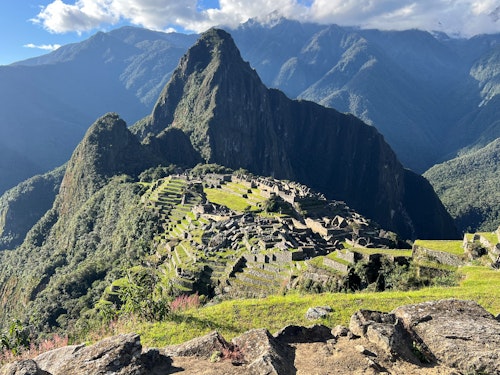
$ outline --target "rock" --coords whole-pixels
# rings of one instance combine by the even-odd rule
[[[175,370],[172,366],[172,359],[165,355],[160,353],[159,349],[150,349],[142,354],[140,358],[141,370],[142,370],[141,374],[150,375],[162,375],[171,373]]]
[[[358,352],[364,355],[372,357],[377,357],[377,354],[369,350],[363,346],[361,345],[356,345],[355,348]]]
[[[170,366],[170,359],[162,355],[157,351],[149,351],[143,354],[139,336],[136,334],[127,334],[111,337],[103,340],[91,346],[87,347],[80,345],[69,346],[57,349],[41,354],[34,359],[39,368],[43,370],[42,374],[58,375],[103,374],[111,373],[117,375],[126,375],[159,374],[166,371]]]
[[[80,350],[85,348],[85,345],[81,344],[82,345],[71,345],[55,349],[41,354],[35,358],[37,365],[50,373],[56,373],[58,368],[65,366],[69,362],[73,362],[77,356],[77,354]]]
[[[305,327],[293,325],[290,325],[285,327],[273,335],[276,339],[284,343],[302,343],[321,342],[325,342],[330,339],[333,339],[334,337],[331,332],[330,328],[323,325],[314,325],[309,327]]]
[[[451,299],[398,307],[392,313],[403,322],[404,326],[411,334],[417,344],[422,343],[437,362],[442,363],[466,373],[477,373],[500,374],[500,324],[494,317],[475,302]]]
[[[386,370],[376,362],[369,358],[367,358],[367,363],[370,368],[372,368],[378,372],[382,372]]]
[[[329,306],[320,306],[318,307],[313,307],[308,309],[305,316],[307,320],[314,320],[322,318],[326,316],[334,310]]]
[[[41,370],[40,369],[35,361],[29,359],[27,360],[23,360],[12,363],[7,365],[1,369],[0,374],[3,375],[51,375],[46,372]]]
[[[410,336],[394,314],[383,313],[375,311],[365,310],[360,310],[351,316],[349,329],[353,334],[367,339],[372,343],[376,345],[388,353],[392,354],[396,354],[410,361],[414,362],[418,361],[411,350],[412,346],[412,341]]]
[[[266,374],[285,375],[295,373],[291,348],[276,339],[265,329],[253,329],[234,339],[232,341],[239,349],[243,353],[244,357],[248,364],[245,370],[249,374],[262,375]]]
[[[229,349],[231,346],[216,330],[202,337],[196,338],[182,344],[169,346],[165,348],[165,354],[169,356],[179,356],[183,357],[188,356],[193,356],[210,359],[214,352],[222,352]]]
[[[348,336],[349,332],[350,332],[348,328],[344,326],[340,325],[336,325],[331,331],[333,336],[337,338],[340,337],[344,337]]]
[[[366,310],[360,310],[351,316],[349,330],[354,334],[361,337],[365,336],[368,327],[374,323],[378,323],[395,324],[395,316],[393,315],[376,311]]]

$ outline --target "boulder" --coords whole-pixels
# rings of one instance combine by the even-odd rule
[[[326,326],[322,325],[315,325],[308,327],[299,326],[295,325],[290,325],[283,328],[274,334],[274,337],[281,342],[286,343],[301,343],[324,342],[328,340],[333,339],[334,337],[330,328]]]
[[[326,316],[334,310],[329,306],[319,306],[317,307],[313,307],[308,309],[305,316],[307,320],[316,320],[322,318]]]
[[[412,341],[410,336],[403,326],[398,320],[394,314],[367,310],[360,310],[351,316],[349,329],[355,336],[364,337],[369,341],[388,353],[392,355],[398,355],[407,360],[413,362],[419,361],[412,352]]]
[[[38,366],[43,368],[46,371],[52,374],[58,373],[57,370],[67,365],[69,362],[74,363],[76,357],[77,359],[77,354],[80,350],[85,348],[85,345],[81,344],[82,345],[72,345],[66,346],[49,351],[38,355],[35,359]]]
[[[493,315],[485,310],[475,302],[451,299],[404,306],[396,308],[393,313],[403,324],[417,344],[421,342],[438,363],[442,363],[466,373],[477,373],[500,374],[500,324]]]
[[[46,372],[40,369],[35,361],[29,359],[27,360],[23,360],[9,364],[2,368],[0,372],[1,375],[51,375]]]
[[[332,334],[335,338],[344,337],[348,336],[350,332],[348,328],[344,326],[340,325],[336,325],[332,330]]]
[[[208,359],[216,352],[221,353],[233,346],[225,340],[216,330],[204,336],[199,337],[178,345],[167,346],[164,351],[166,355],[171,356],[184,357],[193,356]]]
[[[56,349],[39,355],[33,359],[42,371],[41,374],[56,375],[105,374],[126,375],[159,374],[168,370],[172,361],[155,350],[142,353],[142,346],[138,335],[131,333],[107,338],[91,346],[75,345]]]
[[[248,364],[245,370],[247,374],[258,375],[286,375],[295,373],[292,349],[273,337],[266,329],[253,329],[232,340],[232,343],[239,348]]]

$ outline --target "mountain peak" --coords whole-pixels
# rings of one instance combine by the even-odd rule
[[[61,186],[58,198],[60,206],[60,213],[64,213],[76,208],[79,201],[84,201],[104,185],[111,176],[122,174],[128,174],[133,175],[141,171],[148,159],[145,155],[140,143],[128,129],[126,123],[116,113],[108,113],[95,121],[86,134],[82,141],[75,150],[68,164]]]
[[[143,138],[149,133],[157,135],[170,126],[183,130],[189,136],[194,147],[205,161],[211,161],[212,148],[210,142],[209,130],[214,124],[215,109],[225,98],[245,95],[246,89],[241,85],[251,82],[264,89],[263,85],[255,71],[242,58],[230,34],[222,30],[213,28],[202,34],[199,39],[187,52],[180,61],[169,82],[163,91],[154,108],[151,118],[145,128],[138,131]],[[232,94],[228,94],[227,90],[231,90]]]
[[[220,29],[212,28],[202,34],[196,43],[190,48],[185,57],[187,64],[185,74],[190,74],[196,70],[200,71],[204,69],[211,63],[217,66],[220,64],[222,59],[226,60],[241,59],[240,53],[235,43],[230,34],[225,31]]]

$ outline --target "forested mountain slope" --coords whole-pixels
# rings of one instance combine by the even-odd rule
[[[491,232],[497,228],[500,220],[500,138],[498,138],[483,148],[471,152],[459,157],[433,167],[427,171],[424,175],[431,183],[444,204],[454,218],[459,230],[471,232],[478,231]]]

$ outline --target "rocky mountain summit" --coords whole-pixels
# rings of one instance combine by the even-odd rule
[[[228,341],[216,331],[184,343],[164,348],[142,348],[138,334],[126,334],[108,338],[90,346],[72,345],[44,353],[30,360],[25,360],[5,365],[0,371],[1,375],[118,374],[171,374],[175,373],[192,374],[274,374],[279,375],[320,373],[357,374],[500,374],[500,322],[474,302],[452,299],[402,306],[389,313],[365,310],[360,310],[351,317],[349,327],[328,327],[318,324],[308,327],[288,326],[272,335],[265,329],[254,329]]]

